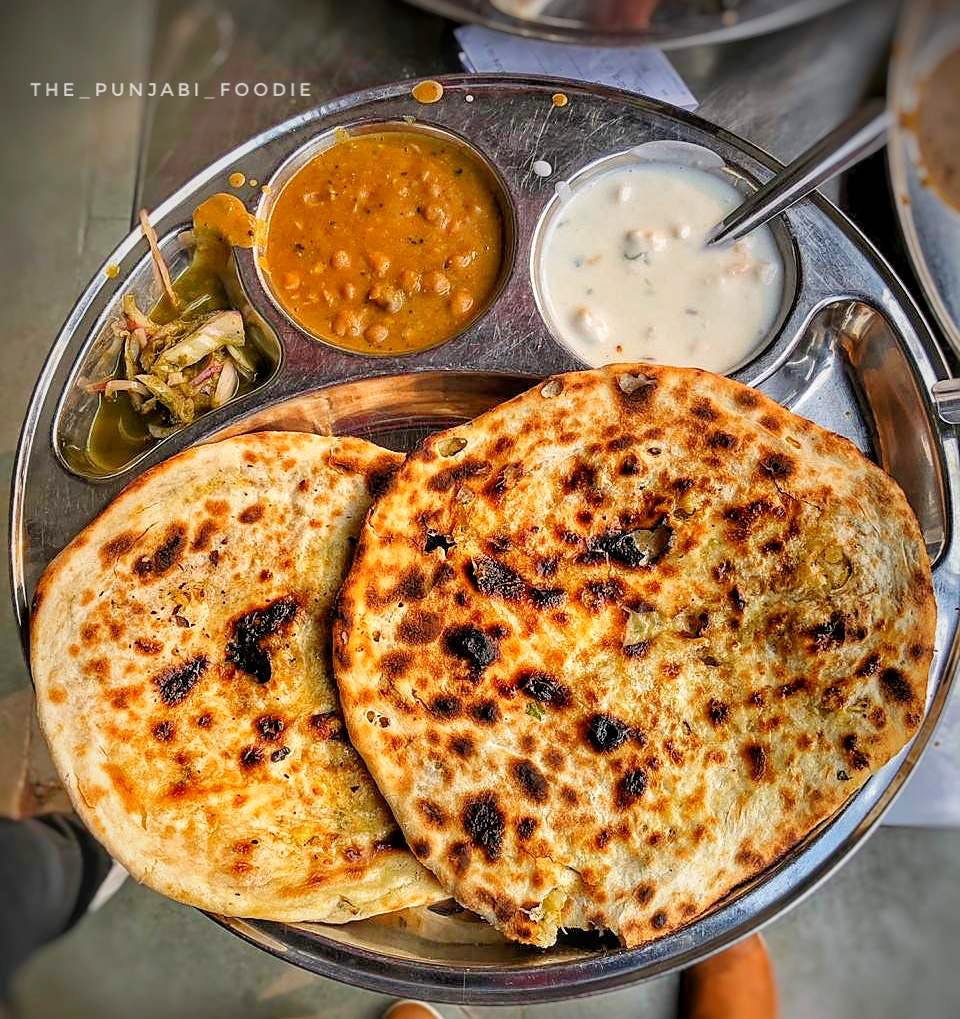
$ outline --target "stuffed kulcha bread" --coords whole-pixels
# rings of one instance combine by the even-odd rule
[[[443,896],[431,875],[414,859],[344,730],[330,667],[329,616],[367,506],[402,458],[361,440],[265,431],[193,448],[141,476],[57,557],[38,583],[32,622],[31,660],[42,724],[63,781],[79,815],[116,858],[139,880],[174,898],[211,911],[270,919],[343,921],[436,900]]]
[[[735,886],[762,871],[831,814],[912,737],[922,717],[936,619],[929,563],[916,521],[898,485],[849,443],[732,380],[689,369],[628,365],[557,376],[470,422],[432,437],[405,462],[371,512],[340,600],[334,635],[335,668],[348,729],[415,852],[452,895],[518,941],[548,947],[561,927],[608,928],[631,947],[669,933],[699,916]]]

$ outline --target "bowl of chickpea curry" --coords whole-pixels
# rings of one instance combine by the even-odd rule
[[[311,154],[299,154],[291,173],[282,167],[259,215],[267,223],[257,259],[266,289],[289,319],[312,337],[342,349],[369,354],[394,355],[429,349],[463,332],[489,307],[503,279],[505,226],[503,188],[491,166],[451,134],[401,126],[380,125],[365,133],[339,131],[319,141]]]

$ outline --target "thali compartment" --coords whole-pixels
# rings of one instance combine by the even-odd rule
[[[810,315],[785,362],[764,382],[762,389],[780,404],[846,437],[898,481],[917,517],[932,562],[936,565],[950,544],[952,524],[949,493],[938,421],[932,401],[913,371],[893,324],[881,309],[862,300],[844,299],[824,303]]]
[[[653,183],[644,180],[646,170],[704,195],[703,184],[719,187],[725,200],[729,191],[745,198],[758,187],[757,179],[735,162],[700,143],[655,138],[625,150],[606,154],[580,167],[555,185],[555,192],[544,205],[534,227],[529,256],[529,275],[536,307],[550,336],[584,367],[594,367],[606,361],[636,359],[622,349],[626,336],[616,350],[616,356],[587,359],[582,352],[593,344],[581,337],[579,353],[570,322],[562,322],[549,278],[557,266],[550,248],[563,243],[570,228],[564,213],[592,191],[622,173],[621,189],[626,189],[627,201]],[[768,323],[759,339],[738,341],[746,350],[725,367],[709,366],[730,376],[759,376],[782,356],[793,332],[785,328],[799,297],[800,259],[796,238],[786,217],[778,217],[767,226],[763,242],[780,291],[769,295]],[[694,303],[697,288],[708,288],[700,276],[707,271],[718,274],[722,258],[730,254],[721,250],[700,254],[700,265],[690,255],[699,235],[680,223],[690,212],[676,209],[666,218],[673,220],[673,234],[662,230],[656,240],[666,248],[672,247],[697,269],[682,292],[685,300]],[[642,292],[646,266],[664,256],[650,249],[650,241],[639,240],[648,250],[629,251],[629,238],[636,234],[653,235],[656,231],[632,229],[640,225],[631,212],[611,203],[603,209],[624,247],[623,258],[632,259],[628,287]],[[666,339],[676,347],[688,322],[699,322],[699,318],[681,319]],[[657,358],[658,363],[695,364],[697,358]],[[594,282],[577,300],[588,304]],[[607,266],[612,259],[598,248],[596,256]],[[718,279],[719,295],[731,281]],[[606,348],[621,335],[614,333],[606,343]],[[642,307],[656,294],[639,302]],[[695,309],[687,309],[687,314],[698,315]]]
[[[114,291],[90,331],[65,382],[52,421],[52,441],[54,452],[64,469],[90,480],[107,480],[124,474],[155,450],[162,449],[167,456],[184,446],[183,437],[208,426],[205,417],[223,412],[227,407],[208,412],[165,438],[153,438],[122,394],[112,401],[87,388],[89,382],[111,378],[123,353],[112,327],[122,313],[122,296],[132,294],[145,312],[159,302],[161,295],[149,252],[137,262]],[[237,276],[235,257],[225,249],[226,264],[217,281],[232,306],[241,312],[249,341],[257,351],[258,372],[251,384],[234,400],[246,405],[274,378],[282,360],[281,346],[275,330],[247,298]],[[182,223],[157,240],[173,281],[177,282],[191,269],[193,250],[189,223]]]
[[[516,203],[495,162],[467,136],[447,126],[405,118],[380,118],[368,116],[336,125],[312,137],[280,163],[264,187],[255,213],[259,226],[252,259],[256,274],[256,286],[248,273],[245,285],[256,289],[293,328],[316,343],[350,354],[373,358],[414,356],[436,349],[477,328],[499,298],[513,271],[518,249]],[[376,145],[381,138],[406,152],[406,144],[437,142],[447,160],[458,153],[464,162],[455,169],[448,185],[464,181],[480,187],[474,201],[490,198],[498,219],[499,247],[496,272],[486,291],[462,319],[432,339],[411,345],[408,350],[380,349],[351,335],[342,337],[316,328],[291,308],[293,298],[284,296],[282,282],[270,268],[271,225],[287,190],[314,162],[350,142],[364,139]],[[403,292],[398,281],[391,285],[369,266],[359,274],[369,283],[389,289],[408,302],[420,297],[419,271],[415,291]],[[307,286],[335,294],[325,280],[331,268],[314,278],[314,274],[323,264],[309,268],[298,259]],[[311,193],[302,198],[315,200],[300,211],[304,224],[312,217],[320,218],[323,200]],[[380,198],[391,203],[419,183],[401,171],[400,188]],[[403,223],[404,231],[431,230],[429,221],[420,222],[421,215],[432,210],[418,206],[415,224]],[[358,209],[369,196],[357,193],[351,213],[362,228],[365,220]],[[402,239],[417,249],[414,237],[388,238],[381,234],[383,247]],[[382,204],[362,210],[374,221],[381,217]],[[330,201],[340,197],[331,179],[326,181]],[[445,169],[441,161],[426,171],[435,177]],[[403,319],[404,306],[396,316],[388,316],[391,325]],[[428,260],[434,253],[429,246],[423,249]],[[335,229],[342,225],[332,220],[328,225]],[[353,314],[349,302],[344,302],[348,313]],[[457,242],[448,237],[443,239],[455,246]],[[466,190],[453,197],[466,198]],[[451,294],[455,284],[448,280]]]

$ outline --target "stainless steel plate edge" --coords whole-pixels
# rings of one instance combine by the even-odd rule
[[[674,13],[664,4],[662,27],[656,24],[648,31],[604,31],[591,28],[576,12],[591,7],[591,0],[572,0],[560,5],[570,10],[568,16],[526,17],[513,15],[489,0],[406,0],[415,6],[455,21],[474,23],[520,36],[554,42],[613,47],[652,45],[667,49],[737,40],[776,31],[818,16],[844,4],[850,0],[799,0],[746,3],[725,20],[722,12],[707,14]]]

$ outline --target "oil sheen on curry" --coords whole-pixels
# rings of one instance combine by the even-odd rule
[[[429,348],[461,332],[484,309],[497,282],[503,258],[503,224],[500,206],[486,169],[463,145],[417,131],[389,131],[347,138],[318,154],[298,171],[284,187],[270,215],[261,262],[276,297],[292,319],[311,334],[340,347],[365,353],[396,354]]]

